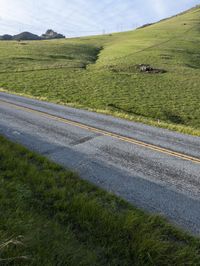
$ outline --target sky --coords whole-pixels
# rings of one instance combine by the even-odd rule
[[[101,0],[37,0],[0,0],[0,35],[7,33],[12,34],[16,34],[23,31],[28,31],[40,35],[50,28],[69,37],[93,35],[98,34],[114,32],[130,30],[147,23],[154,22],[178,13],[194,6],[200,4],[200,0],[180,0],[182,1],[174,0]]]

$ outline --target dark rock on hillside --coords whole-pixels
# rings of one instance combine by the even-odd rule
[[[147,64],[139,64],[141,65],[137,65],[137,68],[141,71],[139,72],[146,73],[154,73],[152,74],[161,73],[166,73],[166,70],[162,69],[158,69],[151,66]]]
[[[12,40],[13,36],[12,38],[12,35],[5,34],[5,35],[0,36],[0,40]]]
[[[50,29],[46,31],[47,32],[40,37],[43,39],[58,39],[65,38],[65,36],[56,32],[51,29]]]
[[[37,35],[33,34],[29,32],[23,32],[17,35],[14,35],[12,39],[15,40],[41,40],[41,38]]]
[[[148,27],[152,25],[154,25],[154,23],[147,23],[149,24],[145,24],[137,28],[138,29],[140,29]]]

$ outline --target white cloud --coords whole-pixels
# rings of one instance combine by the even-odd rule
[[[71,36],[84,35],[88,35],[96,33],[101,33],[104,28],[107,32],[109,31],[124,30],[132,28],[136,25],[139,25],[160,19],[178,12],[199,3],[199,0],[186,0],[178,1],[170,0],[166,1],[162,0],[148,0],[144,1],[138,0],[55,0],[0,0],[0,34],[9,33],[13,34],[27,30],[35,33],[40,34],[48,28],[52,28],[60,32]]]
[[[167,6],[166,1],[160,0],[151,0],[153,9],[157,15],[157,16],[162,17],[164,17],[166,15],[167,11]]]

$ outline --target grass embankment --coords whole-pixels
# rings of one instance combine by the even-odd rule
[[[20,42],[0,42],[0,64],[1,68],[0,79],[0,86],[8,91],[36,97],[50,101],[82,107],[113,114],[118,116],[191,134],[200,135],[200,59],[200,34],[199,30],[200,14],[200,6],[182,14],[145,28],[129,32],[110,35],[54,41]],[[137,68],[137,64],[149,64],[154,67],[166,70],[165,74],[154,74],[140,73]]]
[[[161,218],[148,215],[126,203],[117,197],[107,193],[86,182],[79,179],[74,173],[70,172],[40,156],[33,153],[18,145],[11,142],[0,136],[0,241],[0,264],[7,265],[133,265],[200,265],[200,241],[178,231],[168,224]],[[2,243],[8,244],[4,248]],[[12,260],[13,256],[17,259]]]

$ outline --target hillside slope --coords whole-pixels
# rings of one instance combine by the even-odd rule
[[[0,87],[12,92],[24,94],[56,102],[89,108],[114,114],[123,117],[185,132],[200,135],[200,45],[200,6],[181,14],[144,28],[129,32],[93,37],[88,37],[56,41],[34,42],[28,42],[20,44],[13,42],[0,42],[1,53],[0,58],[1,71],[0,76]],[[149,65],[154,69],[162,69],[166,73],[157,73],[153,71],[149,73],[141,72],[138,66],[142,64]]]

